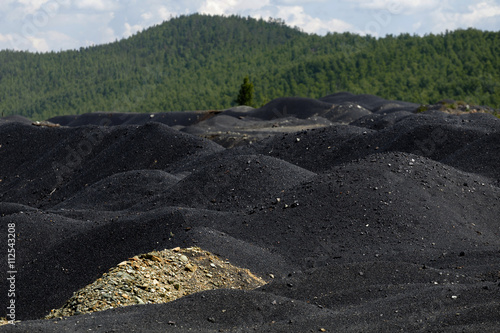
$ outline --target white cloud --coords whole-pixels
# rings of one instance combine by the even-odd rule
[[[176,13],[174,12],[169,11],[166,7],[160,7],[158,11],[159,15],[159,16],[163,22],[164,21],[167,20],[174,16],[176,16]]]
[[[39,52],[46,52],[50,51],[50,48],[47,42],[44,38],[30,37],[26,38],[31,42],[33,49],[34,49]]]
[[[16,49],[12,44],[13,36],[12,34],[0,34],[0,48],[3,49]]]
[[[255,0],[251,1],[241,0],[205,0],[199,8],[198,11],[202,13],[214,15],[224,15],[232,13],[239,13],[243,11],[253,11],[261,9],[266,6],[270,4],[270,0]]]
[[[476,1],[476,4],[468,5],[465,10],[460,11],[455,9],[451,4],[445,5],[438,11],[436,11],[431,14],[432,22],[432,30],[435,32],[442,32],[445,30],[453,30],[461,28],[475,27],[492,30],[498,30],[498,22],[500,22],[500,5],[496,4],[495,1]]]
[[[130,37],[131,36],[137,32],[143,29],[144,27],[138,24],[136,25],[131,26],[129,23],[125,23],[124,26],[125,26],[125,30],[123,33],[123,37],[126,38]]]
[[[500,0],[340,0],[334,1],[316,0],[186,0],[181,2],[172,0],[0,0],[0,50],[5,48],[38,51],[48,49],[57,50],[110,42],[120,38],[127,37],[142,29],[161,23],[181,14],[199,13],[225,15],[235,14],[266,19],[270,17],[283,19],[288,25],[297,26],[309,33],[323,34],[329,31],[336,32],[348,31],[361,34],[370,34],[376,36],[405,32],[421,34],[431,32],[437,33],[458,28],[473,27],[496,31],[500,30]],[[22,36],[30,36],[29,40]]]
[[[281,6],[283,7],[278,7],[277,16],[284,19],[287,24],[293,26],[298,26],[306,32],[319,34],[329,32],[342,32],[355,29],[350,23],[337,19],[333,19],[326,21],[316,17],[313,17],[305,12],[304,8],[300,6]]]
[[[327,1],[325,0],[282,0],[278,1],[274,1],[279,4],[294,5],[302,5],[306,3],[323,3]]]
[[[484,19],[500,16],[500,6],[493,1],[484,1],[474,5],[470,5],[469,7],[470,12],[461,15],[460,19],[464,20],[464,22],[471,25],[471,26],[479,22]]]
[[[16,2],[22,5],[23,5],[25,13],[28,14],[32,14],[39,10],[43,4],[44,5],[51,0],[19,0]],[[15,1],[10,1],[10,3],[15,3]]]
[[[19,0],[5,0],[1,2],[0,3],[0,10],[4,10],[8,8],[14,3]]]
[[[13,33],[15,34],[6,34],[0,35],[0,45],[1,49],[18,50],[18,51],[23,50],[23,51],[28,50],[32,50],[32,46],[30,42],[25,38],[24,38],[18,34]]]
[[[331,32],[343,32],[348,31],[355,32],[356,28],[352,25],[351,24],[341,20],[337,19],[333,19],[331,20],[326,22],[327,26],[327,30]]]
[[[149,19],[153,18],[153,14],[150,12],[146,12],[148,13],[143,13],[141,16],[142,19],[146,21],[151,20]]]
[[[227,10],[233,7],[234,7],[237,2],[236,0],[228,0],[220,1],[206,0],[203,4],[199,9],[200,13],[204,13],[214,15],[221,15],[225,14]]]
[[[46,39],[34,36],[30,36],[24,37],[18,34],[0,34],[0,48],[3,49],[22,51],[28,50],[36,52],[47,52],[51,50],[48,43]]]
[[[354,2],[357,2],[361,8],[365,8],[375,10],[386,10],[393,14],[403,14],[407,15],[413,13],[417,11],[427,10],[435,7],[439,5],[439,2],[435,0],[401,0],[397,1],[393,0],[354,0]]]
[[[99,39],[98,40],[98,44],[107,43],[115,41],[117,38],[117,37],[114,30],[110,27],[106,27],[100,30],[102,32]]]
[[[80,9],[85,9],[101,11],[107,11],[116,9],[118,5],[115,1],[109,0],[75,0],[76,7]]]
[[[72,49],[76,49],[80,47],[80,40],[73,38],[67,34],[63,33],[59,31],[52,30],[43,34],[44,39],[46,40],[51,50],[59,51],[60,50]]]

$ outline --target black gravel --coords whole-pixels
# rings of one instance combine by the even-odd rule
[[[497,332],[500,325],[500,172],[500,120],[486,113],[452,115],[440,112],[412,113],[412,103],[384,100],[375,96],[342,93],[315,100],[292,98],[277,100],[260,109],[234,109],[204,117],[196,113],[181,115],[133,115],[125,116],[100,114],[60,118],[62,127],[38,127],[15,118],[0,120],[0,237],[6,241],[9,224],[16,224],[16,319],[23,322],[0,327],[1,332],[318,332]],[[121,261],[137,254],[177,247],[199,246],[263,277],[269,283],[255,291],[218,290],[194,294],[167,304],[134,306],[56,320],[38,320]],[[271,131],[255,142],[227,149],[213,142],[186,132],[203,134],[202,128],[225,131],[256,128],[258,124],[289,119],[295,125],[320,121],[323,127],[293,132]],[[8,284],[2,283],[0,290],[3,317],[7,304]],[[353,108],[351,125],[325,122],[346,119],[341,113]],[[0,263],[1,279],[7,280],[7,261]],[[7,241],[0,248],[7,254]]]

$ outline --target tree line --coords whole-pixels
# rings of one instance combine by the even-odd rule
[[[35,53],[6,50],[0,52],[0,110],[4,115],[19,114],[38,120],[64,114],[79,114],[96,111],[153,112],[228,108],[237,104],[242,80],[247,77],[254,87],[252,105],[259,106],[277,97],[294,96],[317,98],[340,91],[374,94],[389,99],[397,99],[427,104],[446,98],[462,100],[468,103],[500,107],[500,33],[472,29],[451,31],[436,35],[416,36],[406,34],[377,38],[347,33],[332,33],[322,36],[307,34],[276,19],[263,20],[236,16],[222,17],[195,14],[176,18],[140,32],[129,38],[109,44],[61,52]]]

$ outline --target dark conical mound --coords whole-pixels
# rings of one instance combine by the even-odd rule
[[[31,125],[32,123],[32,121],[26,117],[15,115],[12,116],[0,117],[0,126],[1,124],[10,123],[19,123]]]
[[[252,117],[262,120],[270,120],[288,117],[291,116],[301,119],[303,119],[317,115],[323,115],[333,106],[329,103],[323,102],[314,99],[294,97],[287,97],[285,98],[279,98],[272,101],[260,108],[246,112],[246,115]],[[223,114],[230,115],[241,116],[241,113],[234,113],[231,111],[227,111]]]
[[[202,134],[206,132],[212,133],[215,132],[221,132],[233,130],[241,128],[245,128],[247,126],[251,126],[252,123],[256,125],[261,123],[260,121],[245,119],[246,118],[241,119],[231,116],[224,114],[220,114],[216,116],[197,124],[192,126],[187,127],[182,131],[192,134]]]
[[[347,160],[353,159],[356,156],[360,156],[358,150],[365,145],[356,142],[363,141],[369,142],[367,137],[372,131],[358,127],[337,125],[321,129],[285,134],[272,137],[244,150],[247,151],[253,151],[263,154],[267,154],[276,158],[282,159],[303,168],[317,172],[327,170],[333,166],[346,160],[344,151],[337,153],[345,144],[349,147],[356,147],[356,149],[349,149],[353,156],[347,156]]]
[[[340,104],[344,102],[347,102],[354,98],[356,95],[349,92],[336,92],[338,93],[331,94],[323,97],[318,100],[320,100],[328,103],[335,104]]]
[[[184,218],[173,209],[165,209],[155,214],[101,212],[92,219],[87,215],[82,218],[70,218],[53,211],[49,213],[44,211],[22,212],[0,218],[2,224],[15,223],[16,231],[19,235],[16,245],[18,259],[16,265],[18,271],[24,273],[18,275],[16,281],[17,292],[16,303],[20,310],[19,317],[24,318],[39,318],[47,314],[51,309],[60,307],[77,290],[91,283],[110,268],[137,254],[181,246],[187,243]],[[2,284],[0,291],[7,293],[6,284]]]
[[[439,125],[437,124],[455,126],[460,128],[471,129],[485,133],[498,131],[500,124],[497,118],[490,114],[482,113],[476,113],[455,115],[437,111],[422,113],[413,113],[402,111],[389,114],[374,114],[360,119],[351,123],[353,125],[378,130],[392,127],[399,124],[404,124],[406,128],[411,128],[418,125],[428,124]]]
[[[367,266],[353,266],[311,274],[308,279],[290,279],[280,288],[274,285],[265,288],[272,292],[229,290],[214,290],[188,296],[167,304],[133,306],[59,320],[22,322],[14,327],[9,328],[8,332],[87,332],[111,327],[120,331],[140,331],[161,332],[210,332],[233,331],[237,328],[242,331],[275,332],[335,332],[339,330],[343,332],[420,331],[442,332],[441,326],[445,323],[448,332],[455,332],[465,327],[478,327],[485,332],[495,332],[497,305],[487,309],[482,304],[486,303],[495,304],[497,295],[490,284],[484,283],[478,288],[469,283],[454,285],[449,282],[460,278],[444,278],[438,272],[418,274],[435,279],[410,284],[404,283],[397,284],[391,283],[391,275],[419,273],[418,269],[398,265],[385,268],[391,270],[395,268],[402,273],[388,274],[390,280],[382,279],[383,283],[370,285],[365,283],[378,274]],[[344,293],[331,286],[342,286],[335,278],[339,272],[340,278],[351,276],[350,284],[353,288]],[[318,286],[308,291],[313,293],[306,295],[296,292],[296,286],[300,284]],[[350,306],[342,309],[337,308],[339,302],[349,298]],[[328,308],[327,297],[334,298],[338,301]],[[281,293],[292,294],[294,298],[282,297]],[[313,301],[300,301],[302,297]],[[318,290],[323,290],[323,294],[317,294]],[[381,302],[390,306],[380,306]],[[411,301],[402,302],[403,298]],[[377,268],[384,268],[383,264]]]
[[[35,332],[41,329],[45,332],[82,332],[90,330],[98,330],[102,327],[112,327],[120,331],[143,331],[145,326],[150,332],[169,331],[186,332],[190,331],[205,332],[233,331],[235,327],[240,327],[245,330],[256,330],[260,332],[281,331],[302,331],[307,327],[312,324],[319,329],[333,320],[333,311],[302,302],[270,294],[254,291],[226,290],[215,290],[188,296],[170,303],[157,305],[126,307],[100,313],[74,317],[63,320],[45,322],[37,321],[22,324],[12,328],[11,332],[18,332],[24,330]]]
[[[164,191],[176,184],[180,179],[163,171],[157,170],[139,170],[115,174],[89,186],[69,199],[55,206],[54,209],[68,208],[77,209],[112,210],[121,210],[129,208],[138,201]]]
[[[162,114],[93,114],[58,119],[64,126],[56,127],[44,122],[33,125],[17,121],[0,121],[0,232],[7,260],[0,261],[0,278],[10,283],[0,283],[2,317],[14,315],[8,307],[15,300],[15,325],[0,326],[0,332],[223,332],[497,332],[500,325],[500,258],[499,120],[485,108],[473,113],[431,106],[425,112],[415,113],[412,103],[386,100],[377,96],[339,93],[321,99],[279,98],[258,109],[241,107],[220,111]],[[236,278],[245,281],[245,273],[269,284],[252,291],[220,290],[191,294],[166,304],[150,304],[157,298],[170,299],[170,291],[181,297],[184,290],[175,277],[192,273],[216,289],[223,276],[214,277],[212,270],[229,263],[250,270]],[[109,310],[61,319],[40,320],[52,310],[79,301],[74,293],[90,284],[97,286],[81,311]],[[180,254],[158,258],[155,251],[195,247],[220,257],[196,266]],[[140,305],[117,309],[118,301]],[[141,264],[134,264],[140,253],[147,254]],[[118,279],[102,278],[111,269]],[[173,269],[168,272],[160,268],[165,264]]]
[[[4,216],[5,216],[18,213],[22,211],[26,212],[27,211],[36,211],[36,209],[32,207],[20,204],[7,202],[0,202],[0,211],[3,217]]]
[[[89,113],[78,116],[60,116],[49,119],[49,121],[63,126],[76,127],[84,125],[112,126],[121,125],[143,125],[152,121],[165,124],[169,126],[180,126],[182,127],[192,125],[206,117],[206,114],[202,112],[187,112],[146,113],[137,113],[99,112]]]
[[[0,184],[0,197],[4,201],[19,202],[34,206],[48,206],[56,204],[77,193],[85,187],[113,174],[133,170],[146,169],[150,170],[159,169],[165,170],[184,159],[199,157],[224,149],[212,142],[179,132],[159,123],[151,123],[143,126],[101,127],[90,126],[71,129],[41,129],[17,124],[0,127],[1,136],[5,138],[5,149],[0,150],[0,155],[6,155],[3,180]],[[28,152],[20,147],[29,143]]]
[[[359,105],[364,108],[372,112],[387,113],[398,111],[413,111],[419,107],[419,104],[412,103],[401,101],[393,101],[387,100],[377,96],[366,94],[359,95],[355,95],[348,93],[343,92],[343,93],[332,94],[319,99],[324,102],[335,104],[342,104],[347,102]]]
[[[259,289],[266,292],[271,292],[275,294],[308,302],[320,304],[335,309],[335,303],[340,299],[353,305],[358,305],[368,301],[378,301],[382,297],[395,296],[399,294],[410,293],[416,295],[425,285],[460,284],[471,284],[477,281],[452,271],[437,269],[425,266],[400,262],[390,262],[378,261],[350,264],[344,264],[328,266],[292,274],[283,279],[275,280]]]
[[[349,124],[355,126],[363,127],[375,130],[381,130],[385,128],[389,128],[393,126],[407,117],[411,117],[414,113],[403,111],[398,112],[394,112],[386,115],[381,114],[373,113],[364,117],[362,117]]]
[[[287,161],[307,169],[319,172],[327,170],[334,166],[376,153],[387,151],[396,151],[412,153],[438,160],[442,160],[459,149],[463,146],[499,129],[500,121],[496,121],[494,117],[489,116],[487,126],[483,116],[479,116],[477,120],[437,115],[401,115],[395,119],[392,115],[382,117],[392,119],[381,126],[373,126],[372,118],[363,118],[353,123],[359,126],[366,126],[367,129],[351,125],[345,126],[334,126],[325,128],[275,136],[246,150],[270,155]],[[380,130],[372,130],[371,127],[380,128]],[[380,124],[381,120],[377,119],[376,123]]]
[[[183,179],[170,189],[165,198],[154,200],[160,204],[177,205],[200,208],[224,210],[238,210],[244,208],[251,208],[260,202],[265,197],[277,197],[283,192],[296,185],[309,179],[316,174],[288,163],[268,156],[242,155],[236,155],[210,161],[207,165]]]
[[[330,266],[294,274],[282,280],[276,280],[261,288],[260,290],[336,310],[336,328],[344,326],[347,331],[354,331],[348,321],[353,320],[357,322],[356,328],[363,327],[363,332],[416,331],[429,331],[430,327],[446,322],[450,332],[457,330],[461,327],[475,323],[478,318],[485,323],[496,321],[495,308],[485,309],[481,304],[494,301],[498,294],[498,287],[491,283],[468,278],[456,270],[442,270],[424,266],[404,263],[380,261],[354,264]],[[349,308],[338,307],[338,303],[349,304]],[[365,319],[358,321],[356,317]],[[453,315],[455,320],[449,320]],[[402,298],[408,301],[401,302]]]
[[[317,265],[347,261],[361,261],[377,258],[389,260],[415,260],[423,263],[438,259],[444,252],[457,254],[468,249],[483,248],[487,254],[500,244],[498,236],[500,230],[495,218],[500,212],[500,208],[492,204],[490,200],[498,201],[499,189],[483,178],[454,169],[425,158],[403,153],[387,153],[376,155],[335,168],[328,174],[318,176],[285,192],[277,206],[271,199],[263,200],[257,213],[247,217],[243,227],[237,224],[227,224],[223,221],[213,221],[213,227],[239,239],[244,239],[278,253],[302,269]]]
[[[0,200],[5,201],[17,202],[35,206],[53,190],[57,181],[57,175],[52,166],[59,160],[66,161],[69,166],[78,164],[78,159],[72,160],[67,150],[70,137],[76,139],[73,146],[77,149],[76,144],[84,139],[87,134],[92,138],[92,133],[87,130],[75,130],[60,128],[37,127],[19,123],[0,124],[0,157],[2,174],[0,176]],[[109,130],[103,127],[97,132],[101,135]]]
[[[443,160],[443,162],[469,172],[473,172],[479,174],[489,177],[497,181],[497,184],[500,184],[500,170],[498,167],[500,164],[500,136],[498,132],[493,134],[482,137],[466,145],[454,153]]]
[[[333,122],[345,123],[347,124],[352,122],[364,116],[372,114],[372,112],[364,108],[359,105],[352,104],[352,103],[347,102],[339,105],[335,107],[331,110],[324,114],[323,117]]]

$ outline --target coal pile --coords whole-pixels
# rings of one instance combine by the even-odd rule
[[[220,111],[150,114],[100,113],[52,118],[49,123],[32,124],[28,119],[12,117],[0,120],[0,237],[6,241],[10,232],[15,235],[15,262],[1,261],[2,280],[15,276],[15,325],[0,326],[0,332],[191,332],[497,332],[500,325],[500,153],[500,120],[487,108],[472,106],[473,113],[441,107],[386,100],[376,96],[339,93],[319,99],[279,98],[260,108],[240,107]],[[197,248],[247,271],[267,284],[252,290],[219,289],[196,292],[164,304],[140,304],[115,308],[101,304],[103,311],[43,320],[54,309],[60,308],[86,285],[103,285],[98,278],[140,255],[175,248]],[[3,283],[0,291],[3,311],[0,317],[8,317],[10,283]],[[2,248],[6,255],[10,247],[4,240]],[[157,271],[143,281],[153,281]],[[91,292],[99,297],[99,287]]]

